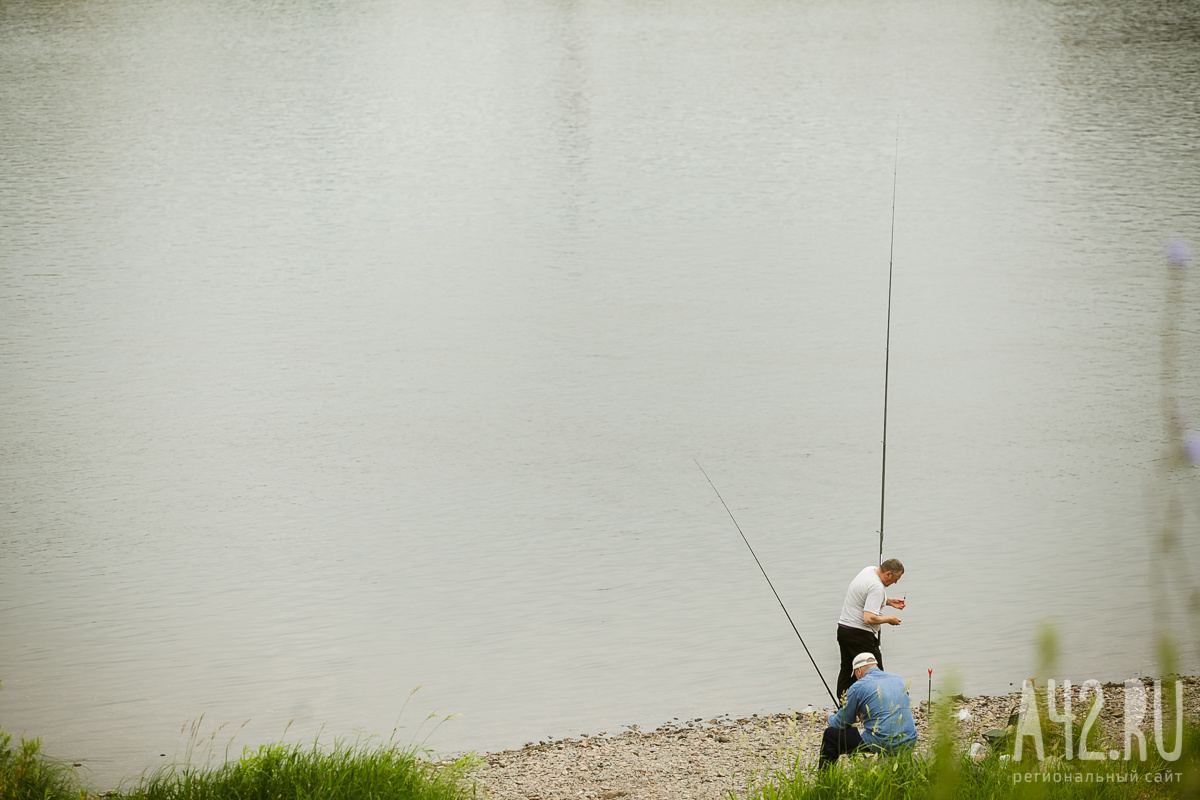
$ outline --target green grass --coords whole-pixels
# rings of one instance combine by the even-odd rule
[[[468,756],[442,766],[421,758],[415,749],[397,747],[392,744],[358,745],[339,743],[328,748],[315,745],[265,745],[256,750],[247,749],[239,759],[201,770],[186,765],[168,767],[142,779],[138,785],[122,794],[129,800],[365,800],[372,798],[392,800],[461,800],[474,795],[465,778],[476,762]]]
[[[377,742],[373,744],[297,745],[274,744],[243,752],[240,758],[202,769],[186,764],[168,766],[140,779],[133,787],[118,793],[125,800],[462,800],[475,796],[467,777],[477,762],[471,755],[449,763],[436,764],[422,757],[418,749]],[[14,748],[11,735],[0,732],[0,800],[82,800],[89,795],[71,766],[45,756],[40,750],[40,739],[24,740]]]
[[[11,735],[0,731],[0,800],[79,800],[84,796],[84,792],[71,766],[46,757],[41,751],[41,739],[22,739],[14,748]]]

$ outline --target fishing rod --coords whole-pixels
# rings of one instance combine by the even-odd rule
[[[793,629],[809,657],[820,678],[836,707],[840,709],[841,707],[825,679],[784,604],[749,542],[733,515],[730,509],[709,477],[697,460],[693,459],[723,505],[754,558],[786,616]]]
[[[899,118],[898,116],[895,149],[890,239],[889,248],[889,270],[886,335],[885,340],[885,372],[883,410],[883,428],[881,468],[881,486],[879,544],[879,563],[882,564],[885,514],[886,452],[888,389],[888,382],[890,355],[890,324],[894,245],[894,228],[898,163]]]

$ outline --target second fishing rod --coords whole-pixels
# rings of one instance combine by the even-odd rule
[[[885,344],[885,361],[881,468],[879,547],[879,564],[883,563],[883,550],[886,502],[886,458],[888,393],[890,360],[890,325],[894,254],[895,213],[898,171],[899,119],[897,117],[893,177],[893,189],[889,243],[889,264]],[[791,616],[740,526],[714,484],[698,461],[694,459],[695,463],[711,486],[730,517],[780,605],[834,704],[840,709],[840,704],[825,679]]]
[[[890,326],[893,271],[895,217],[898,164],[899,119],[897,117],[897,128],[895,146],[893,180],[893,190],[889,244],[889,264],[885,345],[885,364],[883,406],[883,419],[881,468],[879,546],[879,563],[882,564],[884,534],[886,487],[887,424],[889,373],[890,361]]]

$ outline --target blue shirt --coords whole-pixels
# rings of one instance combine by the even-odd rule
[[[859,716],[863,719],[862,739],[868,744],[886,751],[891,751],[916,743],[917,735],[909,698],[903,680],[898,676],[872,666],[848,689],[845,703],[836,714],[830,714],[828,722],[831,727],[839,729],[851,727]]]

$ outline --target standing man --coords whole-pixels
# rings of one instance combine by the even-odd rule
[[[917,737],[910,701],[904,682],[900,677],[877,668],[875,656],[864,651],[853,659],[855,681],[846,695],[846,702],[838,712],[828,715],[828,726],[823,734],[819,766],[822,770],[836,761],[841,755],[862,750],[880,752],[889,755],[915,745]],[[857,717],[864,723],[861,735],[854,725]]]
[[[907,603],[902,599],[888,599],[885,588],[899,581],[905,571],[902,563],[896,559],[888,559],[879,566],[866,566],[850,583],[838,623],[837,638],[840,651],[840,669],[837,682],[837,697],[841,697],[857,679],[852,665],[857,654],[867,652],[873,655],[880,670],[883,666],[878,633],[882,624],[898,625],[902,622],[896,615],[882,616],[883,609],[888,606],[902,611]]]

